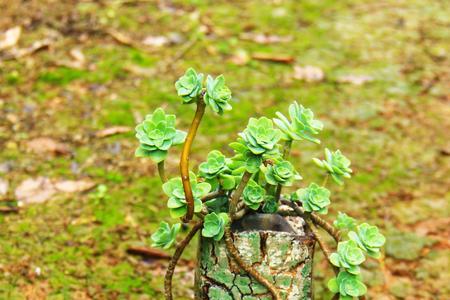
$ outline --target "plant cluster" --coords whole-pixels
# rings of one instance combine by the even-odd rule
[[[366,259],[365,255],[376,258],[380,257],[380,249],[386,241],[377,228],[365,223],[357,225],[356,220],[340,212],[334,224],[336,229],[316,214],[328,214],[331,192],[325,186],[329,175],[337,184],[342,185],[346,179],[351,177],[350,161],[338,150],[333,152],[325,148],[325,159],[312,159],[316,164],[325,171],[325,181],[321,184],[313,182],[288,194],[282,194],[282,188],[294,186],[302,178],[289,160],[290,151],[294,141],[306,141],[321,144],[317,136],[323,128],[322,122],[316,120],[312,111],[295,102],[289,106],[289,118],[278,112],[273,120],[266,117],[251,118],[237,139],[229,145],[234,153],[228,157],[218,150],[211,151],[204,162],[199,165],[197,175],[189,169],[189,156],[191,147],[206,107],[220,115],[231,108],[231,90],[226,86],[223,74],[217,77],[205,76],[190,68],[174,85],[184,104],[196,104],[196,114],[187,134],[175,128],[175,115],[167,115],[160,108],[146,117],[144,121],[136,127],[136,136],[140,143],[135,155],[139,157],[147,157],[158,163],[164,191],[168,198],[167,204],[172,218],[180,218],[185,224],[197,219],[189,235],[180,243],[176,243],[176,236],[182,224],[178,223],[171,226],[163,221],[151,238],[154,246],[166,249],[177,244],[177,250],[172,260],[175,264],[186,245],[198,230],[205,237],[219,241],[229,234],[229,225],[249,212],[278,213],[280,205],[290,206],[292,211],[302,216],[313,230],[316,226],[320,226],[333,235],[338,243],[336,252],[326,256],[330,262],[338,271],[336,278],[329,281],[328,286],[331,291],[340,295],[341,299],[363,296],[367,290],[361,279],[360,266]],[[164,172],[164,161],[170,147],[184,142],[180,162],[180,176],[166,180]],[[171,299],[171,277],[174,269],[169,268],[166,277],[166,298]],[[337,231],[348,232],[348,239],[342,241]],[[329,254],[326,244],[320,243],[324,253]],[[264,283],[256,271],[252,272],[258,281]],[[240,266],[244,269],[252,270],[251,266]],[[279,295],[273,292],[275,298],[279,300]],[[270,291],[276,290],[268,285]]]

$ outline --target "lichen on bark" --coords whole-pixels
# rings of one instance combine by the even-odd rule
[[[268,231],[245,231],[234,233],[234,244],[242,258],[245,262],[253,267],[278,288],[283,299],[292,300],[304,300],[311,299],[311,284],[312,262],[314,247],[314,240],[312,236],[303,232],[295,233]],[[242,271],[228,254],[224,240],[218,242],[202,237],[199,244],[198,265],[196,277],[196,299],[210,299],[214,300],[224,299],[251,300],[272,299],[271,295],[266,288],[249,275]]]

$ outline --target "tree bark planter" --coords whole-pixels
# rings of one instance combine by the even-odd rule
[[[305,299],[312,299],[312,266],[315,242],[312,234],[302,218],[298,217],[281,217],[277,215],[264,215],[277,217],[287,224],[280,224],[279,220],[268,230],[244,228],[240,225],[245,222],[245,216],[242,223],[232,225],[234,244],[243,260],[257,270],[278,288],[282,297],[290,300]],[[227,251],[224,239],[218,242],[207,238],[201,237],[199,242],[198,261],[196,276],[196,299],[245,300],[272,299],[271,295],[266,288],[239,268]]]

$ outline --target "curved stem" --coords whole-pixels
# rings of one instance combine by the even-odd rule
[[[165,183],[167,180],[167,178],[165,172],[165,162],[164,160],[162,161],[157,164],[158,168],[158,172],[161,180],[163,182],[161,183]]]
[[[315,224],[312,224],[312,222],[307,220],[307,223],[314,236],[326,258],[328,262],[337,276],[338,272],[339,274],[339,269],[331,263],[330,257],[331,253],[331,252],[327,245],[323,240],[318,231]]]
[[[240,198],[243,192],[245,187],[250,179],[252,175],[252,174],[247,171],[245,171],[239,184],[232,196],[230,203],[229,212],[231,219],[233,219],[236,212],[237,205]]]
[[[203,202],[217,198],[222,196],[226,196],[226,192],[223,190],[217,190],[219,191],[212,192],[204,196],[201,200]]]
[[[282,299],[274,285],[265,278],[255,269],[251,266],[247,265],[240,256],[239,251],[235,248],[230,228],[226,228],[225,233],[225,240],[227,249],[229,253],[233,258],[239,266],[241,268],[269,290],[275,300],[280,300]]]
[[[187,211],[186,215],[183,219],[183,222],[188,222],[193,219],[194,209],[194,199],[190,182],[189,173],[189,158],[191,147],[199,126],[204,113],[206,105],[203,100],[203,96],[201,96],[197,102],[197,107],[195,115],[190,127],[188,134],[185,141],[181,155],[180,162],[180,172],[186,200],[187,204]]]
[[[165,276],[164,284],[165,294],[165,300],[173,300],[172,289],[172,280],[174,271],[179,259],[183,252],[186,247],[195,235],[197,231],[201,229],[204,221],[200,221],[195,223],[191,230],[183,240],[178,244],[174,253],[169,263]]]
[[[292,144],[292,140],[287,140],[283,148],[283,159],[286,160],[289,158],[290,151]],[[275,199],[278,201],[280,198],[281,193],[282,189],[282,185],[278,183],[275,195]]]

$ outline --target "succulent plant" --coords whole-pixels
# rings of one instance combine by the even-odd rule
[[[344,230],[355,230],[356,228],[356,220],[345,213],[339,212],[337,217],[333,224],[337,229]]]
[[[386,239],[379,231],[379,230],[376,226],[372,226],[366,223],[364,223],[357,226],[357,233],[351,230],[348,234],[349,238],[353,241],[370,256],[375,258],[379,258],[381,256],[380,249],[385,243]]]
[[[136,157],[149,157],[153,160],[158,163],[162,161],[166,158],[168,149],[173,145],[175,145],[183,143],[186,137],[186,133],[175,129],[175,122],[176,118],[175,115],[166,115],[163,109],[159,108],[152,113],[146,116],[144,121],[136,127],[136,136],[141,143],[135,153]]]
[[[254,180],[250,180],[244,190],[243,195],[244,203],[250,208],[254,210],[257,210],[260,206],[264,199],[266,192],[264,188],[259,185]]]
[[[258,172],[263,161],[263,157],[261,155],[257,155],[253,154],[246,145],[242,142],[234,142],[229,145],[235,152],[235,156],[231,158],[231,160],[228,165],[234,175],[241,175],[246,171],[252,173]]]
[[[163,184],[163,190],[169,198],[167,205],[170,210],[170,214],[172,218],[177,218],[181,217],[185,215],[187,211],[187,204],[181,178],[177,177],[178,178],[173,178]],[[192,171],[190,174],[190,181],[194,198],[194,212],[200,212],[202,208],[202,203],[201,198],[207,194],[211,189],[211,184],[204,182],[198,184],[196,176]]]
[[[338,243],[337,252],[330,254],[330,262],[334,265],[341,268],[345,268],[347,272],[355,275],[360,273],[360,269],[359,265],[365,261],[365,257],[363,251],[358,247],[357,243],[351,240],[346,241]]]
[[[229,220],[228,215],[225,213],[221,213],[215,214],[217,213],[213,212],[207,215],[206,215],[204,219],[204,223],[202,231],[202,235],[205,237],[212,238],[216,241],[217,241],[221,240],[224,234],[225,226],[228,224]]]
[[[343,183],[343,178],[351,178],[352,169],[350,169],[350,164],[351,164],[350,160],[343,155],[340,150],[336,150],[335,152],[331,152],[327,147],[325,150],[325,156],[326,160],[320,160],[316,158],[313,158],[314,162],[320,167],[326,170],[332,177],[334,181],[340,185],[344,184]]]
[[[151,237],[152,243],[152,247],[156,247],[165,249],[169,249],[175,242],[176,241],[176,237],[181,227],[181,223],[174,224],[171,228],[170,225],[166,222],[161,222],[158,229]]]
[[[282,113],[278,112],[276,114],[280,119],[274,118],[274,122],[280,129],[283,133],[283,139],[288,140],[303,140],[303,139],[319,144],[321,141],[313,136],[316,135],[323,129],[323,122],[314,119],[314,113],[309,109],[305,108],[301,105],[295,102],[289,106],[289,110],[290,122]]]
[[[250,118],[247,128],[243,132],[239,134],[242,138],[244,140],[245,144],[252,153],[256,155],[260,155],[273,150],[277,148],[277,144],[281,137],[281,132],[273,127],[273,122],[269,119],[265,117],[262,117],[258,119],[254,118]]]
[[[279,207],[279,205],[278,201],[274,196],[270,195],[266,195],[262,209],[263,213],[266,213],[271,214],[276,213]]]
[[[231,92],[229,88],[225,84],[225,79],[223,75],[218,76],[214,79],[208,75],[206,83],[206,92],[204,96],[204,100],[207,105],[215,112],[222,115],[224,111],[227,111],[233,109],[229,103],[231,99]]]
[[[291,200],[296,201],[300,201],[303,207],[306,212],[316,212],[322,214],[326,214],[328,211],[328,206],[330,203],[330,191],[323,187],[321,187],[315,183],[311,183],[308,188],[299,189],[291,195]]]
[[[182,97],[183,101],[186,103],[190,103],[198,99],[202,92],[202,88],[203,74],[197,74],[193,68],[189,68],[182,77],[181,77],[176,81],[175,85],[178,95]]]
[[[362,282],[361,275],[355,275],[341,270],[336,278],[331,279],[328,283],[328,288],[334,293],[340,293],[340,300],[351,300],[355,297],[359,297],[363,295],[367,292],[367,288]]]
[[[288,161],[283,160],[276,163],[268,166],[265,175],[266,180],[268,184],[274,185],[291,186],[294,180],[299,180],[303,178],[295,170],[292,164]]]
[[[204,178],[205,178],[207,182],[211,184],[213,190],[217,189],[220,185],[225,190],[229,190],[235,187],[235,180],[234,176],[224,173],[230,171],[227,165],[229,160],[218,150],[214,150],[209,153],[207,157],[207,161],[200,164],[199,167],[199,175]]]

